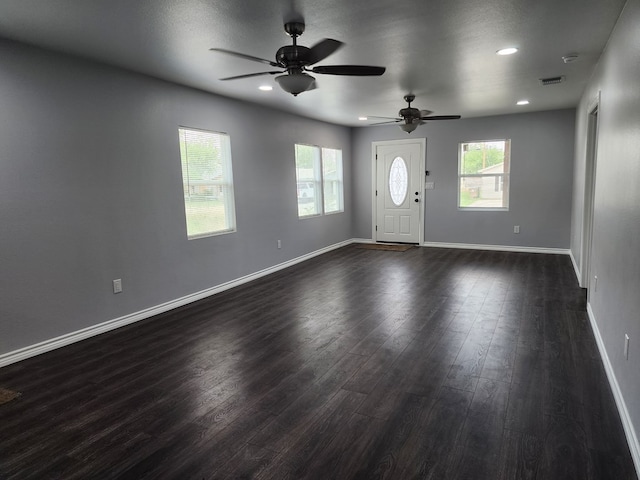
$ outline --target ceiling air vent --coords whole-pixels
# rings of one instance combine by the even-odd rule
[[[558,77],[553,77],[543,78],[539,79],[541,85],[544,86],[557,84],[561,83],[565,80],[565,76],[556,76]]]

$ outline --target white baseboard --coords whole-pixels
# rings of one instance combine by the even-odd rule
[[[0,355],[0,368],[71,344],[148,318],[216,294],[252,281],[344,246],[354,243],[353,238],[315,251],[273,266],[222,284],[152,307],[101,323],[10,352]]]
[[[560,254],[565,255],[571,255],[570,249],[565,249],[541,247],[508,246],[500,245],[473,244],[459,243],[433,242],[424,242],[419,245],[425,247],[444,248],[467,249],[480,250],[501,251],[532,253]],[[368,239],[360,238],[358,239],[353,239],[353,242],[362,243],[377,243],[372,239]]]
[[[623,426],[624,431],[637,474],[640,474],[640,444],[629,413],[608,355],[602,338],[599,331],[591,305],[587,303],[587,313],[596,341],[600,355],[602,359],[607,376]]]
[[[515,252],[532,253],[561,254],[566,255],[570,254],[570,250],[566,249],[539,247],[513,246],[476,244],[454,243],[432,242],[425,242],[421,245],[427,247],[445,248],[468,249],[480,250],[501,251]]]
[[[581,283],[581,279],[582,277],[580,269],[578,266],[572,251],[570,249],[569,253],[570,257],[578,283],[580,284]],[[587,288],[581,285],[580,285],[581,288]]]

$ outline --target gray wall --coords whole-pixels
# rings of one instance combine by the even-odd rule
[[[640,436],[640,342],[640,207],[640,89],[638,84],[640,70],[640,0],[629,0],[620,18],[577,110],[575,186],[571,251],[578,263],[581,256],[582,224],[584,212],[584,193],[588,107],[600,91],[598,143],[592,254],[592,275],[598,275],[597,291],[589,290],[589,303],[614,373],[637,435]],[[624,333],[631,337],[629,360],[623,358]]]
[[[0,42],[0,352],[5,353],[194,293],[351,238],[351,198],[348,188],[345,192],[346,213],[302,220],[297,218],[294,146],[295,141],[343,149],[346,186],[351,182],[350,129],[318,122],[220,97],[116,69],[7,42]],[[180,125],[230,133],[236,194],[237,233],[188,241],[186,235],[177,129]],[[111,281],[122,277],[125,292],[114,296]],[[276,249],[277,239],[282,239],[283,249]]]
[[[426,164],[430,174],[428,181],[435,183],[435,190],[425,192],[425,242],[436,242],[554,248],[569,249],[570,237],[575,110],[562,110],[435,122],[421,126],[409,136],[394,125],[354,129],[354,233],[356,237],[371,238],[372,212],[371,208],[372,174],[371,143],[375,141],[427,137]],[[458,143],[465,141],[498,139],[511,138],[511,168],[510,207],[508,212],[480,212],[458,211],[457,204]],[[521,234],[513,234],[513,225],[520,225]]]

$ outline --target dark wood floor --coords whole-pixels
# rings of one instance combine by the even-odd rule
[[[0,406],[0,479],[190,479],[213,478],[308,479],[599,479],[636,479],[632,461],[585,310],[585,292],[579,289],[568,256],[421,248],[401,253],[358,249],[352,245],[181,309],[0,369],[0,387],[22,392],[22,397]]]

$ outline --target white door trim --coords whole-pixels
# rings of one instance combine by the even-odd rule
[[[594,213],[594,206],[596,179],[599,117],[600,103],[600,91],[597,96],[590,102],[587,113],[587,141],[586,150],[585,173],[583,214],[583,225],[581,241],[581,277],[578,282],[582,288],[589,288],[592,277],[591,267],[592,263],[591,252],[592,254],[592,241]]]
[[[420,144],[420,172],[425,172],[426,158],[426,138],[412,138],[408,139],[372,142],[372,185],[371,193],[372,217],[372,232],[371,237],[374,242],[376,241],[377,205],[376,197],[377,181],[377,172],[376,151],[379,146],[403,144]],[[424,243],[424,216],[425,212],[424,208],[425,190],[425,173],[420,176],[420,183],[421,199],[419,209],[418,227],[419,237],[418,244],[421,245]]]

